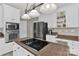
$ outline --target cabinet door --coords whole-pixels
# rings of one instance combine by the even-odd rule
[[[7,19],[13,19],[11,18],[15,15],[11,14],[14,12],[12,7],[8,5],[3,4],[4,14],[4,18]]]
[[[74,9],[73,7],[68,7],[66,11],[66,23],[67,27],[73,27],[74,26],[73,22],[74,24],[74,17],[73,19],[74,15],[74,11],[73,13]]]
[[[20,10],[16,8],[13,8],[13,14],[12,12],[13,15],[12,20],[17,23],[20,23]]]
[[[0,5],[0,18],[2,18],[2,5]]]
[[[69,44],[69,46],[70,50],[69,48],[70,52],[71,53],[77,55],[79,55],[79,42],[74,41],[70,41]]]
[[[35,56],[33,54],[21,47],[19,47],[18,51],[19,53],[20,51],[19,56]]]
[[[6,44],[2,44],[0,47],[0,55],[6,54],[7,53],[11,51],[12,51],[13,48],[11,47],[13,47],[12,44],[13,43],[4,43]]]
[[[0,38],[0,46],[4,45],[5,43],[4,38]]]
[[[20,23],[20,38],[27,37],[27,21],[25,21],[21,20]]]
[[[2,22],[3,24],[2,18],[0,18],[0,28],[2,28],[3,27]]]
[[[66,23],[67,27],[78,27],[79,26],[78,23],[78,7],[74,6],[71,6],[67,8],[66,11]]]
[[[2,9],[2,5],[0,5],[0,27],[3,27],[2,22],[3,24],[2,17],[2,11],[3,13]]]
[[[16,43],[13,43],[13,56],[34,56],[34,55],[20,46]]]
[[[3,4],[4,13],[4,17],[5,21],[13,22],[18,23],[16,22],[20,22],[20,13],[19,9],[17,9],[11,6]]]

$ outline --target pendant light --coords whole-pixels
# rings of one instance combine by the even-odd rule
[[[40,15],[40,14],[37,10],[33,10],[29,12],[29,16],[33,18],[35,17],[39,17]]]
[[[31,7],[30,5],[30,9],[26,8],[28,7],[28,3],[26,6],[25,13],[26,14],[22,15],[22,19],[30,19],[35,17],[39,17],[40,15],[40,13],[34,8],[36,8],[44,4],[45,3],[41,3],[37,5],[35,5],[35,2]]]
[[[31,19],[31,18],[28,14],[24,14],[22,17],[22,19]]]
[[[27,13],[28,9],[27,11],[28,4],[26,4],[26,7],[25,12],[22,16],[22,19],[31,19],[31,18]]]
[[[57,8],[57,6],[56,5],[51,3],[46,3],[48,4],[43,4],[40,8],[40,12],[44,14],[50,14],[56,10]]]

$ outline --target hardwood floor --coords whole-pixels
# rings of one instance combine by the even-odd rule
[[[13,52],[11,52],[13,51],[9,52],[1,56],[13,56]],[[68,55],[71,56],[76,56],[78,55],[70,54]]]

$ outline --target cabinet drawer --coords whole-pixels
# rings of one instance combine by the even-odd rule
[[[35,56],[30,52],[28,51],[16,43],[14,41],[13,46],[13,55],[16,56]]]
[[[0,46],[4,44],[5,44],[5,42],[4,38],[0,38]]]
[[[57,43],[60,44],[68,46],[68,42],[57,40]]]
[[[2,55],[9,52],[13,50],[12,46],[13,48],[12,43],[6,43],[1,46],[0,47],[0,55]]]
[[[74,41],[70,41],[72,42],[69,42],[69,47],[73,47],[74,48],[79,49],[79,42]]]
[[[24,51],[23,52],[24,57],[25,55],[30,56],[34,56],[32,53],[21,47],[20,46],[20,50]]]

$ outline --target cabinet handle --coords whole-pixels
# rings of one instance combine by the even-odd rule
[[[14,42],[13,45],[15,45]]]
[[[16,48],[19,49],[20,49],[20,47]]]
[[[26,55],[29,56],[31,55]]]
[[[14,51],[16,51],[15,49]]]
[[[73,47],[72,49],[74,49]]]
[[[16,19],[11,19],[14,20]]]

